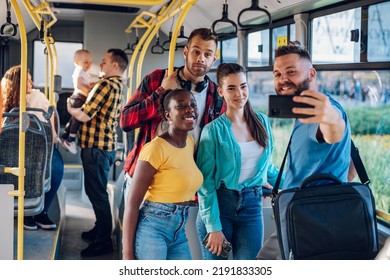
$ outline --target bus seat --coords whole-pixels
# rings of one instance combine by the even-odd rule
[[[25,180],[24,215],[27,216],[37,215],[43,210],[44,204],[44,190],[43,188],[46,165],[47,151],[46,135],[43,127],[41,123],[35,115],[30,115],[30,118],[37,124],[37,128],[29,126],[25,134],[26,137],[25,142]],[[0,164],[4,165],[7,167],[18,167],[19,149],[19,122],[11,122],[4,126],[0,138]],[[0,175],[0,184],[13,184],[17,190],[18,186],[18,177],[8,173],[6,174]],[[15,217],[17,214],[18,204],[17,198],[15,198],[14,207]],[[13,117],[18,116],[18,113],[3,113],[7,117]]]
[[[53,107],[49,107],[48,113],[41,109],[27,107],[26,110],[28,112],[40,112],[47,122],[41,122],[45,131],[46,135],[47,143],[47,154],[46,167],[44,183],[44,192],[48,192],[51,187],[51,163],[53,154],[54,142],[52,129],[52,125],[50,119],[55,109]],[[37,129],[38,129],[37,123],[33,121],[29,124]],[[15,112],[19,112],[19,108],[17,107],[10,110],[11,113]],[[6,118],[4,122],[5,126],[11,118]],[[34,113],[29,113],[30,115]]]

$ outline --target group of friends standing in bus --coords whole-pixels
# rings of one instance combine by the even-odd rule
[[[217,58],[217,38],[209,28],[199,28],[192,32],[183,51],[184,66],[177,68],[169,75],[167,69],[157,69],[146,76],[122,109],[123,87],[122,76],[128,64],[127,56],[119,49],[109,49],[100,65],[103,76],[89,92],[82,106],[78,109],[68,100],[68,112],[81,123],[78,133],[85,178],[85,190],[92,204],[97,219],[94,228],[82,234],[82,238],[93,242],[80,254],[85,257],[102,255],[113,251],[111,238],[112,220],[106,188],[109,170],[115,158],[117,123],[126,133],[139,127],[139,132],[125,162],[125,174],[126,202],[123,224],[123,259],[192,259],[185,230],[190,207],[199,206],[196,228],[201,246],[203,259],[223,259],[222,254],[226,244],[231,244],[231,259],[279,259],[280,255],[275,233],[264,244],[262,205],[263,187],[271,188],[277,177],[279,170],[272,162],[274,143],[269,119],[265,114],[255,113],[250,104],[245,68],[236,63],[221,63],[216,70],[216,84],[206,75]],[[312,117],[295,120],[288,161],[288,167],[283,178],[282,189],[295,187],[309,175],[331,169],[342,180],[346,181],[350,162],[350,131],[348,119],[342,107],[329,96],[317,91],[315,85],[316,72],[312,65],[309,53],[303,48],[296,46],[285,46],[276,49],[273,73],[276,93],[282,95],[295,95],[294,101],[310,104],[314,108],[294,108],[293,113],[307,114]]]
[[[250,104],[245,69],[237,63],[221,63],[216,70],[217,85],[206,76],[216,59],[217,39],[209,29],[201,28],[193,31],[183,52],[184,66],[176,69],[169,76],[166,69],[157,69],[147,75],[121,111],[120,126],[126,132],[139,128],[139,133],[125,163],[127,197],[123,225],[123,259],[192,259],[185,233],[185,225],[188,219],[188,209],[194,205],[200,206],[196,224],[203,259],[220,259],[226,243],[230,243],[232,250],[231,259],[281,259],[274,233],[266,242],[263,251],[263,223],[261,199],[263,186],[269,187],[275,183],[279,170],[272,162],[273,140],[270,122],[266,115],[254,112]],[[317,73],[312,66],[309,52],[295,45],[277,48],[273,72],[276,94],[295,95],[294,101],[310,104],[314,108],[295,108],[294,113],[306,114],[312,117],[296,120],[290,149],[289,164],[284,179],[283,189],[298,186],[303,179],[314,173],[331,170],[342,180],[346,181],[350,163],[350,131],[348,119],[342,107],[330,97],[317,91],[314,82]]]

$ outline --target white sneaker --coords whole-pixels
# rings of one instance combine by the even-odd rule
[[[70,141],[66,140],[62,142],[66,149],[71,153],[75,155],[77,154],[77,149],[76,145],[74,141],[72,142],[68,142]]]

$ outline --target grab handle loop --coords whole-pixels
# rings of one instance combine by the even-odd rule
[[[0,35],[3,36],[16,36],[17,32],[17,25],[13,23],[12,24],[11,13],[11,3],[7,0],[6,0],[7,10],[6,23],[2,24],[1,28],[0,29]]]
[[[259,7],[259,0],[252,0],[252,3],[250,7],[242,10],[239,14],[238,17],[238,24],[240,27],[245,29],[250,28],[255,28],[253,27],[259,28],[268,27],[271,25],[272,21],[270,13],[265,9]],[[260,24],[245,24],[241,23],[241,16],[248,11],[258,11],[264,13],[265,13],[268,18],[268,23]]]
[[[215,35],[220,37],[221,36],[235,36],[237,33],[237,27],[236,23],[228,18],[228,5],[226,0],[224,5],[223,3],[223,8],[222,17],[218,20],[214,21],[212,25],[212,30]],[[217,33],[215,29],[218,23],[220,23],[223,22],[228,23],[232,25],[233,31],[231,32],[227,32]]]
[[[156,37],[156,44],[152,46],[151,51],[152,54],[162,54],[164,53],[164,49],[162,45],[160,45],[159,38],[158,34]]]

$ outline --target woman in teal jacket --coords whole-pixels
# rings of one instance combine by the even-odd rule
[[[203,259],[222,259],[221,254],[224,242],[230,242],[233,249],[233,259],[255,259],[257,253],[262,245],[263,239],[262,192],[262,186],[268,183],[274,184],[278,174],[278,169],[271,163],[273,147],[273,142],[270,122],[266,115],[254,112],[248,100],[249,96],[245,70],[240,65],[233,63],[222,63],[217,70],[217,76],[218,92],[224,99],[227,105],[227,112],[204,127],[201,136],[197,154],[197,164],[204,177],[204,182],[198,191],[199,207],[199,213],[197,221],[197,228],[199,237],[202,241],[209,232],[205,246],[201,245]]]

